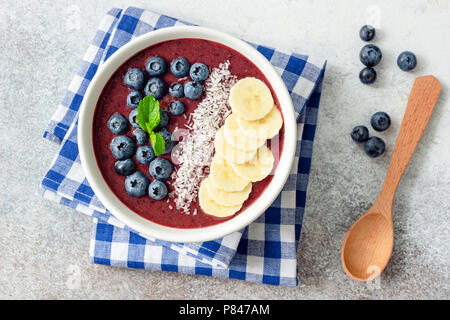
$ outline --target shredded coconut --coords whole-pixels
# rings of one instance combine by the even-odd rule
[[[184,126],[189,130],[174,150],[172,155],[180,165],[178,169],[174,174],[175,181],[172,185],[174,189],[170,195],[174,200],[177,210],[181,210],[186,214],[190,214],[190,204],[197,199],[199,187],[202,180],[208,175],[209,167],[214,149],[214,140],[216,133],[221,127],[227,116],[231,113],[231,109],[228,103],[228,99],[231,87],[236,83],[237,77],[229,72],[230,62],[227,61],[220,64],[218,68],[214,68],[209,77],[204,83],[205,91],[205,97],[198,105],[194,112],[189,114],[187,124]],[[197,215],[197,210],[194,210],[193,215]]]

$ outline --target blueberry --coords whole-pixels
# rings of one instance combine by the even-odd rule
[[[128,129],[128,121],[122,115],[118,113],[114,113],[110,118],[108,121],[107,125],[110,131],[114,134],[120,134],[125,133]]]
[[[139,91],[133,91],[129,93],[127,97],[127,104],[130,108],[134,109],[138,107],[139,103],[143,98],[143,96],[141,92]]]
[[[148,187],[150,183],[149,179],[142,173],[138,171],[136,171],[136,172],[129,176],[125,179],[125,188],[127,193],[131,196],[138,197],[142,197],[146,195],[148,191]]]
[[[133,135],[135,136],[137,144],[139,145],[143,145],[143,144],[147,143],[148,139],[148,137],[147,133],[140,128],[138,128],[133,131]]]
[[[156,132],[161,134],[165,142],[165,147],[164,154],[166,155],[172,152],[173,147],[177,144],[177,141],[174,140],[172,133],[165,128],[164,128]]]
[[[137,122],[136,118],[138,111],[137,109],[134,109],[130,112],[129,117],[129,121],[132,126],[136,128],[139,128],[139,124]]]
[[[379,156],[384,153],[385,149],[385,144],[384,142],[381,138],[374,136],[372,137],[371,137],[365,142],[364,149],[366,153],[369,157],[374,158]]]
[[[384,112],[376,112],[371,118],[371,124],[373,128],[377,131],[382,131],[386,130],[390,126],[391,122],[389,115]]]
[[[118,160],[122,160],[127,159],[132,157],[135,151],[135,144],[133,140],[127,136],[125,136],[121,135],[116,137],[112,140],[110,145],[110,149],[114,157],[118,159]]]
[[[145,84],[145,72],[138,68],[134,68],[129,70],[128,70],[124,77],[124,82],[127,87],[132,90],[142,90]]]
[[[178,100],[174,101],[172,101],[169,105],[169,111],[171,114],[176,116],[181,115],[185,112],[185,106],[183,102]]]
[[[160,78],[153,78],[148,81],[146,85],[145,84],[144,93],[147,95],[152,95],[155,99],[159,99],[163,98],[167,91],[167,84]]]
[[[399,55],[397,60],[397,64],[401,70],[405,71],[409,71],[415,68],[417,63],[417,60],[415,54],[411,52],[407,51],[403,52]]]
[[[359,126],[354,127],[351,133],[351,136],[354,141],[358,143],[364,142],[368,140],[369,136],[369,132],[367,128],[367,127],[361,125]]]
[[[364,67],[360,72],[359,77],[361,82],[365,84],[370,84],[374,83],[377,77],[377,73],[376,73],[375,69],[368,67]]]
[[[205,64],[201,63],[195,63],[191,66],[189,74],[192,79],[193,80],[199,82],[205,81],[208,78],[209,74],[209,70],[207,66]]]
[[[136,160],[141,163],[144,164],[149,164],[155,157],[154,151],[152,147],[148,145],[143,145],[145,146],[140,146],[137,148],[136,155]]]
[[[117,174],[124,176],[127,176],[135,172],[136,170],[136,166],[132,159],[127,159],[125,160],[119,160],[115,163],[114,168]]]
[[[148,73],[152,76],[159,76],[163,75],[166,71],[167,67],[166,63],[164,59],[160,57],[152,57],[146,61],[146,69]]]
[[[364,25],[360,30],[359,35],[360,33],[360,38],[364,41],[371,41],[374,37],[376,32],[374,27],[373,27],[369,25]]]
[[[169,91],[170,95],[176,98],[180,98],[183,97],[184,93],[184,89],[182,84],[175,82],[170,86]]]
[[[198,82],[192,81],[188,81],[190,82],[185,83],[184,88],[184,92],[186,97],[193,100],[199,99],[202,95],[203,91],[203,85]]]
[[[177,77],[184,77],[188,75],[189,73],[190,68],[190,64],[185,58],[179,57],[171,61],[170,68],[170,69],[173,75]]]
[[[150,163],[149,170],[150,175],[154,178],[160,180],[167,180],[170,176],[173,170],[173,166],[172,166],[171,162],[166,159],[162,158],[156,158]]]
[[[160,110],[160,121],[159,125],[155,128],[155,132],[156,131],[160,130],[168,125],[169,121],[169,116],[168,112],[164,110]]]
[[[380,49],[376,46],[372,44],[368,44],[363,47],[360,52],[360,61],[365,65],[368,67],[372,67],[376,65],[380,62],[382,58],[382,54]]]
[[[150,197],[156,200],[161,200],[165,198],[168,192],[167,186],[166,186],[164,182],[160,181],[154,181],[149,185],[148,189],[148,193]]]

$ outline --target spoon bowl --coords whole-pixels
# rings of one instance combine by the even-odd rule
[[[375,274],[379,274],[387,265],[393,249],[394,239],[393,225],[392,220],[379,213],[374,213],[368,212],[355,222],[347,234],[343,244],[342,257],[342,264],[345,270],[350,270],[354,278],[361,281],[366,281]]]

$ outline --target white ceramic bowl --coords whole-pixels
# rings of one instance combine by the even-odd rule
[[[268,60],[253,47],[241,40],[230,35],[207,28],[189,26],[185,27],[171,27],[151,32],[134,39],[114,53],[98,70],[87,90],[80,109],[78,131],[78,140],[81,163],[89,183],[96,195],[105,207],[118,219],[141,234],[163,240],[182,243],[207,241],[217,239],[234,232],[242,229],[259,217],[272,203],[281,191],[288,177],[294,157],[296,145],[297,129],[292,101],[283,81]],[[282,154],[273,178],[261,196],[251,205],[237,216],[220,224],[203,228],[189,229],[172,228],[155,223],[143,218],[123,204],[111,190],[103,178],[97,164],[94,152],[92,130],[95,107],[103,88],[114,73],[122,64],[137,53],[152,45],[169,40],[182,38],[198,38],[218,42],[239,52],[255,64],[266,77],[272,86],[278,98],[283,113],[285,130],[284,143]]]

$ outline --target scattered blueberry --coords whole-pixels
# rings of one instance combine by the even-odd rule
[[[110,149],[114,157],[118,159],[118,160],[122,160],[127,159],[132,157],[135,151],[135,144],[133,140],[127,136],[125,136],[121,135],[116,137],[112,140],[110,145]]]
[[[129,93],[127,97],[127,104],[130,108],[134,109],[138,107],[139,103],[143,98],[143,96],[141,92],[139,91],[133,91]]]
[[[159,99],[163,98],[167,91],[167,84],[160,78],[153,78],[148,81],[146,85],[145,84],[144,93],[147,95],[152,95],[155,99]]]
[[[178,100],[174,101],[172,101],[169,105],[169,111],[171,114],[176,116],[181,115],[185,112],[185,106],[183,102]]]
[[[403,52],[399,55],[397,60],[397,64],[401,70],[405,71],[409,71],[415,68],[417,63],[417,60],[415,54],[409,51],[404,51],[406,52]]]
[[[138,68],[134,68],[129,70],[128,70],[124,77],[124,82],[127,87],[132,90],[142,90],[145,84],[145,72]]]
[[[160,57],[152,57],[146,61],[146,69],[148,73],[152,76],[160,76],[166,72],[167,68],[167,67],[166,63],[164,59]]]
[[[209,70],[207,66],[205,64],[201,63],[195,63],[191,66],[189,74],[192,79],[193,80],[199,82],[205,81],[208,78],[209,74]]]
[[[364,25],[360,30],[360,38],[364,41],[370,41],[374,38],[375,34],[376,33],[375,28],[369,25]]]
[[[146,195],[148,191],[148,187],[150,183],[149,179],[142,173],[138,171],[136,171],[125,179],[125,188],[127,193],[131,196],[138,197],[142,197]]]
[[[150,163],[149,170],[150,175],[154,178],[160,180],[167,180],[170,176],[173,170],[173,166],[172,166],[171,162],[166,159],[162,158],[156,158]]]
[[[190,64],[185,58],[179,57],[171,61],[170,68],[170,69],[173,75],[177,77],[184,77],[188,75],[189,73],[190,68]]]
[[[156,132],[161,134],[165,142],[165,147],[164,154],[166,155],[172,152],[173,148],[177,143],[178,142],[174,140],[172,133],[165,128],[164,128]]]
[[[376,112],[371,118],[371,124],[373,128],[377,131],[383,131],[387,129],[390,126],[391,122],[389,115],[384,112]]]
[[[148,193],[150,197],[156,200],[161,200],[165,198],[168,192],[167,186],[166,186],[164,182],[155,180],[157,181],[151,182],[148,188]]]
[[[141,163],[144,164],[149,164],[155,157],[154,151],[152,147],[148,145],[143,145],[145,146],[140,146],[137,148],[136,155],[136,160]]]
[[[366,153],[369,157],[374,158],[379,156],[384,153],[385,149],[385,144],[384,142],[381,138],[374,136],[372,137],[371,137],[365,142],[364,149]]]
[[[156,131],[160,130],[168,125],[169,121],[169,116],[168,112],[164,110],[160,110],[160,121],[159,125],[155,128],[155,132]]]
[[[121,134],[126,132],[128,128],[128,121],[122,115],[118,113],[114,113],[110,118],[108,121],[107,125],[110,131],[114,134]]]
[[[133,131],[133,135],[135,136],[137,144],[140,145],[146,144],[148,140],[148,136],[147,133],[140,128],[138,128]]]
[[[186,97],[193,100],[199,99],[202,95],[203,91],[203,87],[201,83],[193,81],[188,81],[190,82],[185,83],[184,88],[184,92]]]
[[[183,97],[184,93],[184,89],[182,84],[175,82],[170,86],[169,91],[170,95],[176,98],[180,98]]]
[[[136,128],[139,128],[139,124],[137,122],[136,118],[138,111],[137,109],[133,109],[130,113],[129,117],[129,121],[132,126]]]
[[[367,141],[369,137],[369,132],[367,128],[367,127],[361,125],[359,126],[354,127],[351,133],[351,137],[355,142],[359,143]]]
[[[361,82],[365,84],[370,84],[374,83],[377,77],[377,73],[376,73],[375,69],[368,67],[364,67],[360,72],[359,77]]]
[[[360,61],[365,65],[368,67],[372,67],[376,65],[380,62],[382,58],[382,54],[380,49],[376,46],[372,44],[367,44],[361,49],[360,54]]]
[[[136,166],[132,159],[127,159],[125,160],[119,160],[115,163],[114,167],[117,174],[124,176],[127,176],[135,172],[136,170]]]

